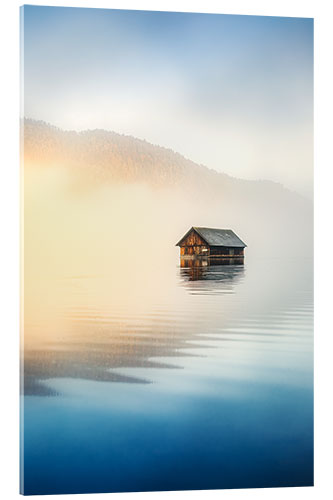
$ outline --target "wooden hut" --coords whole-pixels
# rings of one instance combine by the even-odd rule
[[[198,227],[192,227],[179,241],[176,245],[180,247],[180,257],[197,257],[201,256],[214,257],[244,257],[244,249],[247,245],[230,229],[222,229]]]

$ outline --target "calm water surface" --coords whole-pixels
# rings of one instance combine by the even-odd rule
[[[114,262],[109,272],[70,273],[27,280],[25,307],[25,353],[22,422],[24,430],[22,479],[25,494],[39,494],[292,486],[313,485],[313,318],[312,261],[304,259],[249,259],[242,265],[216,265],[197,268],[180,267],[178,259],[162,262]]]

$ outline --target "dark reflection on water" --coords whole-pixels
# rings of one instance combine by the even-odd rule
[[[37,350],[26,349],[24,367],[24,395],[57,395],[57,393],[42,382],[57,378],[75,378],[108,382],[149,383],[149,379],[135,376],[129,376],[112,371],[119,368],[138,367],[154,368],[174,368],[177,366],[161,361],[155,361],[150,358],[187,356],[177,351],[188,346],[187,342],[196,335],[184,332],[180,336],[168,325],[160,326],[158,331],[155,330],[154,322],[149,322],[143,327],[127,324],[118,324],[110,319],[103,319],[100,324],[83,317],[79,319],[69,318],[73,337],[66,342],[65,346],[54,343],[47,344]]]
[[[237,281],[243,277],[244,271],[244,258],[221,259],[215,258],[200,258],[196,259],[180,259],[180,276],[183,285],[188,287],[194,293],[196,292],[212,294],[221,293],[229,293],[233,290],[232,284],[236,285]],[[201,281],[194,288],[193,285],[186,285],[188,281]]]
[[[268,259],[249,260],[244,263],[201,261],[134,269],[124,268],[116,280],[114,275],[72,275],[50,283],[56,292],[43,317],[40,300],[35,314],[27,315],[25,327],[24,400],[24,473],[26,494],[255,487],[311,485],[313,481],[312,357],[313,302],[311,261]]]
[[[55,396],[59,393],[42,382],[56,378],[77,378],[97,381],[112,382],[145,383],[152,382],[147,378],[124,375],[113,370],[119,368],[139,367],[180,368],[177,365],[163,362],[160,358],[176,358],[196,355],[184,352],[184,348],[197,347],[190,342],[202,333],[200,326],[189,318],[185,321],[180,317],[165,321],[162,314],[137,318],[130,322],[126,317],[119,318],[102,310],[95,309],[88,305],[84,310],[71,308],[65,311],[70,332],[68,337],[61,336],[61,340],[45,341],[36,349],[26,348],[24,359],[24,395]],[[243,276],[244,272],[243,266],[234,262],[242,259],[203,259],[199,261],[192,260],[182,261],[179,271],[180,283],[192,294],[225,294],[233,292],[233,288]],[[73,276],[69,280],[91,281],[95,276]],[[201,280],[195,287],[189,282]],[[210,340],[206,334],[206,340]]]

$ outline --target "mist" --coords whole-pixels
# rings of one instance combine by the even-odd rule
[[[236,179],[196,164],[174,152],[133,138],[103,131],[92,131],[83,133],[65,132],[38,122],[27,121],[24,131],[24,277],[25,341],[27,347],[34,339],[38,341],[46,336],[53,339],[61,335],[71,335],[65,312],[75,299],[80,310],[90,310],[92,303],[98,303],[104,311],[114,308],[123,310],[127,316],[150,313],[153,304],[169,302],[171,308],[177,308],[182,299],[174,290],[179,262],[179,248],[174,245],[193,226],[214,227],[232,229],[247,245],[245,252],[245,264],[262,259],[288,259],[296,269],[303,260],[312,258],[312,206],[309,201],[275,183],[264,181],[259,182]],[[93,278],[84,294],[80,287],[87,278]],[[267,276],[267,291],[275,273],[272,267]],[[101,280],[95,289],[92,284],[96,276]],[[302,266],[311,266],[311,260],[307,260]],[[39,327],[35,328],[37,317]]]

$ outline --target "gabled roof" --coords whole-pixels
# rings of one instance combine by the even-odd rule
[[[181,239],[175,246],[180,246],[180,244],[189,234],[193,230],[197,232],[206,243],[210,246],[236,247],[243,248],[247,246],[232,230],[228,229],[207,228],[201,227],[192,227]]]

